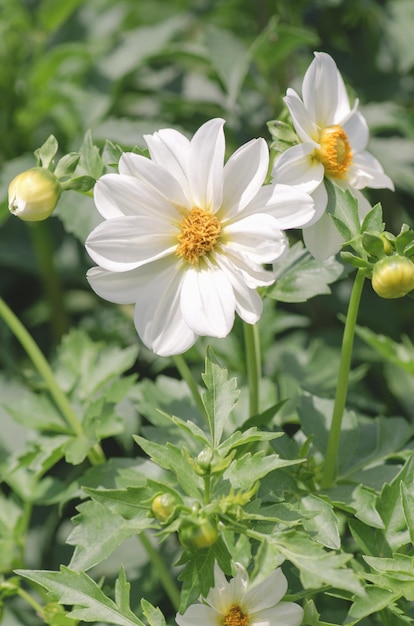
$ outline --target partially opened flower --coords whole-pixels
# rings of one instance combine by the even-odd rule
[[[256,585],[250,585],[248,575],[242,564],[236,563],[237,573],[236,577],[228,581],[219,567],[215,563],[215,586],[211,589],[206,598],[197,603],[190,606],[183,615],[177,614],[176,621],[179,626],[194,626],[198,624],[205,626],[299,626],[303,618],[303,610],[297,603],[281,601],[287,590],[287,580],[280,568],[273,571],[271,575],[262,582]]]
[[[135,304],[135,324],[142,341],[158,355],[172,355],[184,352],[201,336],[225,337],[232,328],[236,312],[246,323],[255,324],[260,317],[263,303],[255,288],[273,283],[273,274],[263,269],[263,264],[271,263],[283,253],[288,243],[281,229],[298,227],[307,222],[314,212],[312,199],[305,192],[283,185],[263,185],[268,169],[269,156],[266,141],[256,138],[238,149],[224,165],[225,143],[223,129],[224,120],[213,119],[203,125],[190,140],[175,130],[165,129],[145,137],[152,159],[132,153],[123,154],[119,163],[119,174],[105,174],[95,185],[95,205],[105,220],[94,229],[86,241],[86,248],[97,266],[88,271],[88,279],[92,287],[101,297],[116,303]]]
[[[376,158],[366,150],[369,137],[369,132],[365,119],[357,109],[358,99],[351,108],[343,80],[333,59],[328,54],[318,52],[304,76],[302,87],[302,100],[293,89],[289,88],[284,100],[289,110],[300,143],[289,148],[276,159],[273,170],[273,180],[277,182],[296,185],[312,194],[315,201],[316,214],[303,231],[305,243],[314,256],[321,259],[326,258],[339,250],[341,239],[326,211],[327,203],[327,194],[324,182],[324,176],[341,187],[349,189],[357,198],[360,204],[361,217],[370,208],[367,201],[359,191],[365,187],[394,189],[392,181],[384,172],[382,167]]]

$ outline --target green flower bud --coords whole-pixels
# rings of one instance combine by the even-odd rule
[[[11,182],[8,189],[9,201],[9,208],[10,212],[25,221],[41,221],[47,219],[51,214],[55,208],[62,192],[62,188],[58,179],[53,173],[46,169],[41,167],[34,167],[16,176]]]
[[[156,496],[153,500],[151,506],[151,510],[154,516],[160,521],[165,522],[173,513],[177,505],[177,501],[173,494],[169,493],[164,493]]]
[[[179,530],[179,539],[182,546],[186,548],[198,549],[208,547],[214,544],[217,540],[219,535],[216,523],[209,518],[201,517],[197,520],[184,520]]]
[[[402,297],[406,295],[414,289],[414,264],[409,258],[398,255],[392,255],[381,259],[374,266],[372,278],[372,285],[374,290],[380,297],[389,299]]]

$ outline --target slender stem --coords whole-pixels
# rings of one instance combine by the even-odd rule
[[[250,416],[256,415],[259,411],[259,394],[261,375],[261,365],[260,342],[258,329],[258,325],[251,325],[243,322],[246,354],[246,361],[248,381],[249,391],[249,412]]]
[[[204,478],[204,503],[205,505],[209,504],[210,500],[210,496],[211,478],[209,474],[207,474]]]
[[[0,315],[21,344],[44,380],[55,402],[74,434],[79,435],[83,434],[82,426],[77,415],[74,411],[66,395],[60,388],[46,359],[37,345],[22,323],[7,305],[0,297]],[[103,462],[105,458],[102,450],[98,443],[90,451],[88,456],[91,463],[95,465]]]
[[[43,607],[28,593],[24,590],[24,589],[20,588],[17,590],[17,594],[27,602],[35,611],[39,617],[43,618]]]
[[[33,245],[37,259],[45,298],[50,310],[50,320],[52,332],[55,341],[59,341],[68,328],[67,316],[63,304],[62,289],[58,274],[56,271],[54,260],[54,249],[50,232],[50,223],[47,221],[36,223],[30,223],[29,231],[31,235]]]
[[[365,276],[363,270],[358,270],[355,279],[349,303],[342,342],[340,364],[333,412],[325,459],[325,462],[321,484],[322,488],[327,488],[333,483],[336,474],[337,456],[341,431],[342,420],[346,402],[355,330],[359,307]]]
[[[174,581],[159,552],[155,548],[146,534],[143,532],[139,534],[139,538],[159,576],[164,589],[168,596],[176,612],[179,608],[180,602],[180,593]]]
[[[188,386],[195,402],[203,418],[208,422],[206,411],[196,382],[193,377],[191,372],[187,364],[184,359],[181,355],[175,355],[173,359],[178,370],[182,378]]]

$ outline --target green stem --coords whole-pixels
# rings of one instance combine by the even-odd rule
[[[152,564],[156,569],[164,589],[168,596],[175,610],[178,611],[180,603],[180,592],[177,587],[174,580],[159,553],[154,547],[147,535],[143,532],[138,536],[150,559]]]
[[[202,416],[208,424],[208,419],[205,407],[202,400],[197,384],[193,377],[191,372],[187,364],[184,359],[181,355],[175,355],[173,359],[178,370],[182,378],[188,386],[195,402]]]
[[[30,223],[29,231],[31,234],[33,245],[38,263],[44,295],[49,307],[50,315],[50,321],[54,339],[57,343],[67,331],[68,325],[66,313],[63,304],[63,298],[61,285],[54,261],[54,248],[50,232],[50,224],[46,221],[37,223]]]
[[[33,339],[24,326],[17,317],[0,297],[0,315],[6,323],[15,336],[19,341],[46,384],[49,391],[61,413],[72,430],[74,434],[79,435],[83,434],[82,426],[67,397],[58,385],[52,370],[43,354]],[[103,462],[105,458],[102,450],[98,443],[90,451],[88,455],[90,462],[95,465]]]
[[[243,322],[246,354],[246,361],[248,381],[249,391],[249,411],[250,417],[259,413],[259,394],[261,375],[261,365],[260,342],[258,329],[258,325],[251,325]]]
[[[20,588],[17,590],[17,594],[29,604],[35,611],[39,617],[43,619],[43,607],[28,593],[24,590],[24,589]]]
[[[349,303],[342,342],[340,364],[333,412],[326,453],[325,462],[321,484],[322,488],[327,488],[334,482],[336,473],[337,456],[341,431],[342,420],[346,402],[355,330],[361,296],[365,278],[365,274],[362,270],[358,270],[355,279]]]

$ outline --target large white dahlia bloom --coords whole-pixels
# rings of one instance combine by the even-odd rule
[[[296,185],[310,193],[315,201],[316,212],[310,223],[305,226],[303,233],[305,244],[316,258],[324,259],[339,251],[342,240],[327,212],[327,193],[324,182],[325,177],[341,187],[350,190],[359,202],[361,217],[370,209],[369,204],[359,190],[367,187],[394,189],[393,184],[376,158],[366,150],[369,137],[369,130],[365,119],[357,109],[358,99],[351,108],[342,77],[333,59],[326,53],[316,52],[315,57],[305,74],[302,85],[302,98],[290,87],[284,100],[288,108],[300,143],[287,149],[275,161],[272,174],[274,182]]]
[[[144,344],[158,354],[166,356],[182,353],[194,344],[198,336],[225,337],[232,328],[236,312],[247,323],[256,324],[262,312],[262,300],[256,291],[257,287],[271,284],[275,277],[261,265],[270,263],[282,255],[287,245],[282,229],[300,227],[314,216],[313,201],[306,192],[281,184],[263,186],[268,169],[269,157],[266,142],[262,139],[254,139],[237,150],[224,165],[225,142],[222,119],[212,119],[199,128],[191,140],[175,130],[165,129],[145,137],[151,158],[132,153],[123,153],[119,163],[119,174],[106,174],[96,182],[94,196],[96,207],[104,219],[89,235],[86,242],[87,251],[97,266],[88,271],[87,278],[96,293],[109,301],[122,304],[135,304],[135,327]]]
[[[237,573],[236,577],[228,581],[219,567],[215,563],[215,585],[204,600],[190,606],[183,615],[177,614],[176,621],[179,626],[194,626],[198,624],[205,626],[299,626],[303,618],[303,610],[297,603],[281,601],[287,590],[287,580],[280,567],[273,571],[267,578],[257,585],[251,585],[246,570],[240,563],[236,563]]]

